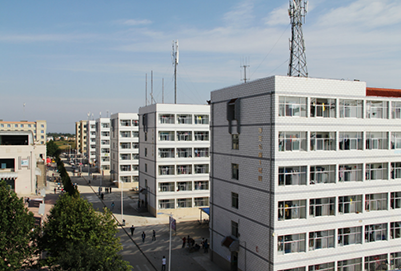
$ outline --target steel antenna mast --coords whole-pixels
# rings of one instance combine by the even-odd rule
[[[305,45],[303,35],[302,26],[302,22],[305,22],[305,16],[307,12],[308,6],[308,2],[301,0],[289,0],[289,8],[288,10],[290,18],[291,24],[290,54],[290,58],[288,72],[288,76],[308,77],[307,62],[306,63]]]
[[[178,40],[172,42],[172,60],[174,67],[174,101],[175,105],[177,102],[176,98],[177,94],[177,67],[179,60],[179,53],[178,44]]]

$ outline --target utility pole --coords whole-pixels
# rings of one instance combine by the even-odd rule
[[[302,26],[302,22],[304,22],[308,7],[308,2],[301,0],[289,0],[289,8],[288,10],[290,18],[291,24],[291,39],[289,40],[290,44],[290,56],[288,72],[288,76],[308,77],[307,62],[306,63],[305,45],[303,35]]]
[[[249,78],[247,78],[246,74],[246,70],[249,66],[250,67],[247,63],[249,62],[245,59],[244,61],[243,59],[243,63],[240,66],[240,68],[244,70],[243,79],[240,79],[246,83],[248,79],[249,80]]]
[[[174,67],[174,102],[176,105],[177,101],[177,66],[179,62],[179,53],[178,44],[178,40],[174,42],[172,42],[172,59]]]

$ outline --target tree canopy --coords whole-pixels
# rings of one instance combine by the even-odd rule
[[[117,224],[113,219],[109,210],[105,208],[103,213],[99,213],[94,210],[91,204],[79,196],[72,196],[68,194],[63,194],[49,213],[48,219],[43,228],[43,235],[39,240],[39,244],[40,250],[48,252],[48,256],[41,264],[53,267],[58,267],[64,270],[130,270],[131,267],[122,258],[118,253],[122,248],[119,240],[116,236],[117,231]]]
[[[50,140],[50,141],[46,143],[46,149],[48,158],[49,157],[55,157],[60,155],[61,151],[56,143],[52,140]]]
[[[2,180],[0,183],[0,246],[0,270],[18,270],[30,264],[29,260],[34,253],[35,247],[32,243],[34,232],[31,231],[35,226],[35,220],[32,212],[29,212],[27,208],[24,207],[23,199],[18,197],[15,192],[10,189],[6,182]]]

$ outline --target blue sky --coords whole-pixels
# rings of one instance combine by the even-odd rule
[[[162,102],[162,79],[164,78],[165,103],[174,103],[173,67],[171,63],[171,40],[179,40],[180,56],[177,80],[177,103],[204,103],[210,98],[210,91],[241,83],[240,65],[245,58],[250,66],[247,72],[251,80],[274,75],[286,75],[288,67],[290,30],[288,14],[288,0],[257,0],[149,1],[123,0],[119,1],[0,1],[0,120],[32,120],[45,119],[48,123],[48,132],[74,132],[74,122],[86,118],[89,111],[95,119],[119,112],[136,112],[145,102],[145,73],[148,77],[148,94],[151,87],[150,74],[153,69],[153,91],[156,102]],[[305,40],[309,77],[365,80],[370,87],[401,88],[401,1],[397,0],[311,0],[303,29]]]

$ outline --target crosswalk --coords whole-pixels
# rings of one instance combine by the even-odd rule
[[[87,200],[88,201],[92,203],[94,202],[98,202],[99,200],[97,196],[91,195],[86,195],[85,197]]]
[[[153,270],[152,271],[154,270],[153,267],[150,267],[146,264],[142,264],[144,265],[135,265],[133,266],[133,270],[144,271],[149,271]]]

